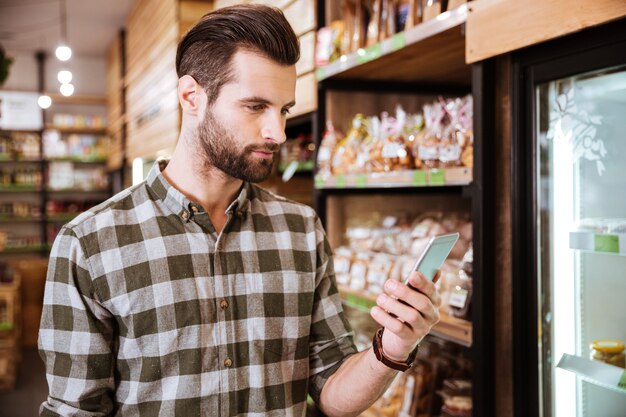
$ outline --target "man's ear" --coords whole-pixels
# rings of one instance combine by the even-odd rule
[[[194,78],[189,75],[184,75],[179,79],[177,93],[178,91],[178,98],[184,113],[196,116],[201,113],[201,110],[206,99],[206,95],[204,91]]]

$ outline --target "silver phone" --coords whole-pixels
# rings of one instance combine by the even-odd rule
[[[417,271],[424,275],[425,278],[432,281],[436,273],[441,267],[459,238],[459,233],[453,233],[442,235],[434,236],[430,238],[425,249],[420,256],[412,270],[413,271]],[[408,285],[408,276],[405,283]]]

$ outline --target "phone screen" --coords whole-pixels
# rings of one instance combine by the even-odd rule
[[[423,274],[427,279],[432,280],[437,272],[441,267],[457,241],[459,237],[459,233],[441,235],[432,237],[422,255],[416,263],[414,270],[416,270]]]

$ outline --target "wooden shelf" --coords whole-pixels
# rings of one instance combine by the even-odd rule
[[[89,134],[106,135],[106,127],[79,127],[63,126],[59,126],[48,124],[45,127],[46,130],[56,130],[61,133],[74,134]]]
[[[460,8],[443,13],[434,19],[417,25],[409,30],[397,34],[379,43],[342,57],[324,66],[316,68],[316,76],[318,81],[330,79],[344,79],[443,84],[450,86],[466,86],[471,84],[471,68],[465,62],[465,42],[464,25],[467,19],[467,7]]]
[[[626,233],[596,233],[589,231],[577,231],[575,232],[570,232],[570,248],[572,249],[595,253],[612,254],[626,256]]]
[[[68,156],[66,157],[61,157],[49,158],[45,161],[52,162],[71,162],[77,164],[90,164],[99,165],[108,163],[106,158],[94,158],[76,157]]]
[[[4,163],[9,164],[9,163],[14,164],[33,164],[40,163],[44,160],[38,159],[9,159],[2,156],[0,156],[0,163]]]
[[[41,252],[48,249],[45,245],[40,245],[38,246],[31,246],[9,247],[5,247],[0,253],[1,254],[17,254],[36,253]]]
[[[34,217],[6,216],[0,216],[0,223],[27,223],[42,222],[44,218],[40,217]]]
[[[420,170],[409,170],[378,173],[360,174],[351,174],[331,176],[326,178],[319,175],[315,176],[315,188],[319,189],[354,188],[395,188],[418,187],[432,187],[458,185],[469,185],[472,181],[472,169],[465,167],[455,167],[455,168]]]
[[[70,213],[72,214],[68,214],[52,215],[47,217],[47,221],[52,223],[67,222],[71,221],[72,220],[80,214],[81,213]]]
[[[60,104],[83,105],[106,106],[107,102],[107,98],[105,96],[85,95],[74,95],[67,97],[59,93],[45,93],[51,97],[53,104]]]
[[[472,346],[472,323],[466,320],[452,317],[440,312],[440,321],[431,329],[431,334],[443,339],[468,347]],[[346,305],[368,313],[372,307],[376,305],[376,296],[368,293],[353,290],[343,285],[338,285],[342,300]]]
[[[41,192],[41,188],[40,187],[30,186],[0,186],[0,193],[5,192],[18,193],[22,193]]]
[[[49,188],[46,190],[50,193],[87,193],[85,194],[94,193],[108,193],[109,189],[108,188],[102,189],[92,189],[88,190],[84,189],[78,189],[74,188],[70,189],[53,189]]]

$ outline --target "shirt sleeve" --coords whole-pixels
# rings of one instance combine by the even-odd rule
[[[316,285],[309,346],[310,376],[309,393],[315,402],[319,404],[322,389],[327,380],[341,365],[347,357],[357,352],[354,342],[354,333],[344,314],[335,279],[331,249],[324,232],[320,221],[316,218],[316,238],[317,246]]]
[[[114,371],[114,324],[113,317],[98,301],[86,257],[78,238],[72,229],[65,227],[60,231],[52,247],[45,289],[44,302],[39,335],[39,352],[45,363],[49,392],[47,399],[40,407],[40,416],[105,416],[113,413]]]

